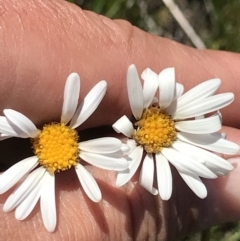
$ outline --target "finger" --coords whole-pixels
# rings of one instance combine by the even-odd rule
[[[234,221],[240,218],[240,192],[238,191],[239,175],[240,170],[238,167],[226,177],[220,177],[214,180],[203,179],[208,191],[208,195],[206,199],[199,199],[187,186],[173,167],[171,168],[173,175],[173,191],[172,196],[169,201],[162,201],[159,196],[153,196],[140,186],[137,180],[139,173],[125,186],[121,188],[115,188],[115,182],[116,178],[114,172],[101,170],[90,166],[85,166],[94,176],[102,192],[103,200],[99,203],[93,203],[86,195],[82,189],[78,180],[73,170],[60,173],[57,177],[56,183],[57,221],[57,227],[54,233],[50,234],[44,230],[38,203],[31,215],[24,222],[17,221],[14,217],[14,211],[6,215],[0,210],[0,229],[3,230],[1,237],[10,240],[15,240],[19,235],[23,235],[27,239],[41,240],[53,238],[67,240],[97,240],[101,239],[116,240],[145,240],[148,238],[154,240],[175,240],[192,232],[208,228],[213,225],[230,221]],[[239,136],[240,131],[232,128],[224,128],[229,140],[234,141],[240,144]],[[0,196],[0,202],[2,206],[7,197],[13,190]],[[238,164],[240,159],[231,161],[234,165]],[[33,233],[37,226],[38,231]]]
[[[15,220],[14,212],[5,214],[0,208],[0,221],[1,235],[2,239],[12,241],[21,235],[23,240],[53,240],[82,240],[86,241],[97,240],[145,240],[150,237],[151,240],[156,240],[158,235],[161,233],[158,226],[158,222],[160,215],[157,209],[155,197],[148,193],[138,185],[131,184],[126,188],[115,188],[115,173],[104,171],[87,166],[94,176],[103,194],[103,200],[98,203],[92,202],[86,195],[82,189],[78,180],[73,170],[67,172],[63,172],[58,175],[56,181],[57,222],[57,226],[54,233],[48,233],[44,228],[38,202],[33,211],[27,219],[22,221]],[[6,198],[13,190],[0,197],[0,206],[2,206]]]
[[[197,232],[211,227],[218,224],[240,220],[240,193],[239,189],[240,177],[240,156],[238,155],[227,160],[236,168],[226,176],[219,177],[216,179],[202,179],[207,188],[208,194],[205,199],[200,199],[194,195],[179,176],[176,172],[173,178],[175,185],[173,195],[169,202],[165,204],[167,215],[170,220],[169,231],[170,232],[172,226],[178,226],[178,234],[183,237],[189,233]],[[223,130],[227,135],[227,139],[240,144],[239,134],[240,136],[240,130],[232,128],[224,127]],[[178,219],[174,218],[176,215]],[[179,226],[179,219],[181,224]]]
[[[72,72],[78,72],[81,77],[81,102],[88,92],[99,80],[104,79],[108,81],[108,92],[97,110],[81,128],[111,124],[124,114],[130,115],[126,86],[126,74],[127,68],[131,63],[135,63],[140,74],[148,66],[158,73],[164,68],[172,66],[176,68],[177,80],[185,85],[186,90],[198,83],[211,78],[218,77],[222,79],[221,92],[234,91],[236,100],[232,105],[223,110],[225,124],[233,126],[239,126],[240,115],[237,104],[240,100],[238,93],[240,89],[240,71],[239,66],[240,58],[238,54],[224,52],[196,50],[182,45],[175,42],[146,33],[124,21],[120,20],[113,21],[88,11],[83,11],[78,7],[63,1],[50,0],[34,1],[21,0],[16,6],[13,0],[8,1],[2,1],[2,14],[0,20],[1,27],[0,34],[1,39],[0,48],[2,55],[0,62],[1,83],[0,110],[7,108],[12,108],[22,112],[39,125],[51,120],[58,120],[61,114],[63,91],[66,78]],[[103,116],[107,109],[108,114]]]

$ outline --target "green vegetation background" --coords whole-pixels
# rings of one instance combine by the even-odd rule
[[[232,0],[228,1],[224,0],[175,0],[175,2],[184,14],[205,44],[206,44],[207,48],[224,50],[236,52],[240,52],[240,0]],[[146,31],[162,36],[173,39],[184,44],[192,46],[192,44],[179,25],[174,19],[169,11],[161,0],[67,0],[74,3],[84,9],[90,10],[113,19],[119,18],[127,20],[136,26]],[[180,241],[240,241],[240,222],[235,223],[229,223],[214,227],[208,230],[184,238]]]

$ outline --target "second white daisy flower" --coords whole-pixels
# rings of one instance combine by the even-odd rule
[[[216,152],[224,154],[235,154],[239,152],[239,146],[223,138],[221,133],[217,133],[221,128],[221,116],[219,112],[204,119],[204,115],[218,110],[228,105],[233,101],[234,97],[233,93],[228,93],[213,95],[222,82],[218,79],[214,79],[204,82],[182,95],[184,89],[182,85],[175,82],[175,75],[174,68],[170,68],[163,70],[159,75],[147,68],[141,75],[144,81],[143,88],[141,83],[135,65],[131,65],[128,70],[127,81],[128,95],[131,109],[135,120],[133,124],[125,115],[113,124],[113,128],[119,133],[123,134],[129,138],[127,143],[131,148],[129,155],[129,169],[118,172],[116,184],[119,186],[126,184],[132,177],[140,165],[144,156],[139,181],[142,186],[151,193],[155,195],[159,192],[162,199],[167,200],[171,197],[172,189],[172,176],[169,162],[175,167],[183,179],[196,195],[204,199],[207,195],[207,191],[205,186],[199,177],[210,178],[216,178],[217,176],[226,174],[233,169],[233,166],[225,160],[211,152]],[[155,165],[154,160],[156,164],[158,190],[153,187]],[[159,98],[154,97],[158,89],[159,91]]]

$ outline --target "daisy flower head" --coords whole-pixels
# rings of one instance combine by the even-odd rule
[[[42,130],[37,129],[33,122],[23,114],[11,109],[4,109],[4,116],[0,116],[0,131],[3,139],[12,137],[29,138],[31,139],[34,155],[19,162],[11,167],[0,176],[0,194],[4,193],[16,184],[20,179],[25,178],[8,198],[3,207],[4,212],[8,212],[16,208],[15,213],[16,219],[21,220],[25,219],[31,212],[39,199],[43,221],[46,228],[49,232],[55,231],[56,223],[55,184],[55,174],[59,172],[74,168],[83,189],[90,199],[95,202],[100,201],[102,197],[100,189],[97,183],[93,177],[81,163],[81,159],[94,166],[109,170],[114,170],[119,171],[128,168],[128,163],[120,154],[128,149],[126,145],[122,144],[120,140],[111,137],[101,138],[80,142],[78,133],[75,129],[81,125],[97,108],[105,94],[107,87],[106,81],[101,81],[93,87],[84,99],[81,105],[77,108],[80,89],[80,79],[77,73],[71,73],[67,79],[65,85],[61,118],[60,123],[52,123],[44,126]]]
[[[127,86],[130,105],[134,119],[133,123],[124,115],[112,125],[116,132],[124,134],[128,139],[127,143],[130,147],[129,158],[129,168],[124,171],[119,171],[117,175],[116,185],[121,186],[127,183],[132,177],[137,170],[143,158],[139,181],[140,185],[154,195],[159,194],[163,200],[167,200],[171,197],[172,191],[172,176],[169,162],[175,167],[180,175],[189,187],[198,197],[203,198],[207,197],[207,192],[206,188],[199,177],[208,178],[215,178],[219,175],[224,175],[233,169],[232,165],[218,155],[214,154],[216,152],[222,154],[235,154],[239,152],[239,146],[236,144],[225,139],[223,135],[218,132],[222,127],[221,120],[221,115],[218,110],[228,105],[233,101],[234,97],[233,93],[226,93],[214,95],[221,83],[220,79],[212,79],[202,83],[187,92],[183,95],[184,87],[175,81],[175,73],[174,68],[168,68],[163,70],[159,75],[148,68],[144,70],[141,76],[144,82],[142,87],[135,65],[131,65],[128,70],[127,77]],[[155,167],[156,169],[158,190],[153,187]],[[215,113],[205,118],[204,114]],[[157,99],[156,93],[159,94]]]

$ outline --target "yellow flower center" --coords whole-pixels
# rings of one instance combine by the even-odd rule
[[[133,139],[140,145],[142,145],[147,153],[156,153],[160,152],[163,147],[169,147],[176,139],[177,134],[174,122],[171,117],[161,112],[158,107],[151,107],[144,110],[141,119],[134,124],[138,127],[133,136]]]
[[[67,170],[76,165],[78,161],[78,156],[79,152],[78,145],[78,133],[73,129],[67,126],[62,123],[52,123],[54,124],[45,125],[40,133],[37,137],[33,139],[33,145],[34,151],[38,158],[40,164],[44,167],[51,173],[53,173]]]

